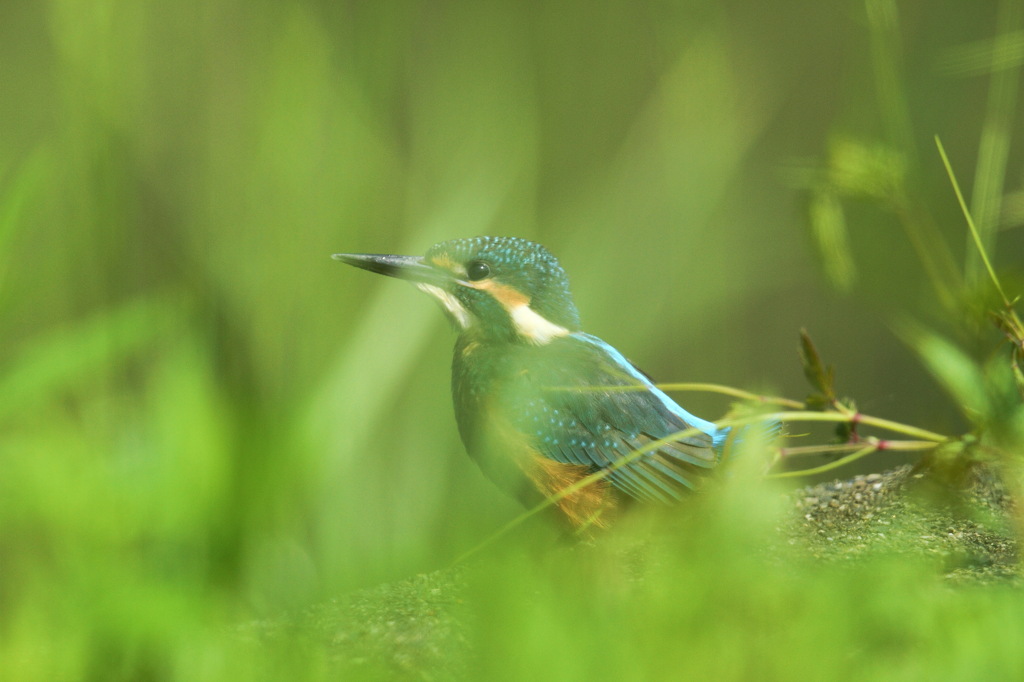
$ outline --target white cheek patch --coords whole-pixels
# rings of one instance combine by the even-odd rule
[[[558,337],[565,336],[570,333],[566,328],[551,322],[534,311],[525,302],[508,308],[511,319],[516,330],[523,338],[537,345],[544,345]]]
[[[415,286],[422,291],[438,299],[445,310],[461,329],[467,329],[471,323],[471,316],[467,310],[456,297],[444,290],[436,286],[423,283],[416,283]]]

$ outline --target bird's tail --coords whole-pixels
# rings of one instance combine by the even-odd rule
[[[739,428],[727,427],[718,431],[713,438],[713,447],[721,456],[734,451],[741,443],[755,441],[769,444],[782,434],[782,423],[777,420],[770,420],[746,425]]]

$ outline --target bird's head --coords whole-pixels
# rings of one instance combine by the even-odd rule
[[[569,290],[568,278],[555,257],[542,245],[515,237],[478,237],[441,242],[431,247],[423,257],[365,254],[334,254],[335,259],[366,270],[410,281],[423,291],[437,298],[448,316],[459,330],[487,340],[542,345],[556,338],[579,330],[578,313]]]

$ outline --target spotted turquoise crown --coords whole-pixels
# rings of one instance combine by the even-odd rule
[[[571,295],[568,276],[555,257],[542,245],[522,238],[485,236],[445,241],[432,246],[427,252],[424,260],[438,267],[449,267],[470,282],[491,281],[500,283],[502,288],[482,289],[464,286],[456,286],[448,288],[474,318],[485,326],[495,325],[502,329],[497,335],[511,340],[525,341],[505,319],[509,316],[496,291],[523,295],[530,309],[542,318],[571,332],[580,329],[579,314]]]

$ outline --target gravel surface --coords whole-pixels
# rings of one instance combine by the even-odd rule
[[[978,470],[966,476],[956,484],[945,484],[905,466],[880,474],[871,474],[800,489],[791,497],[797,514],[793,522],[781,528],[779,532],[793,544],[804,544],[814,558],[824,561],[842,561],[877,553],[938,557],[942,560],[946,577],[953,582],[1019,581],[1016,544],[1009,527],[1010,500],[995,476],[986,470]]]

